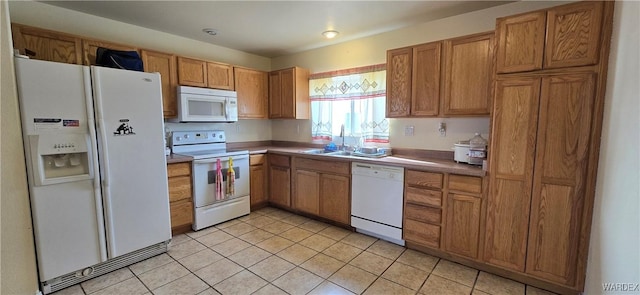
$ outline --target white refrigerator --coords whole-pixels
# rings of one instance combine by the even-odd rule
[[[147,73],[91,66],[84,66],[16,58],[15,62],[33,222],[40,282],[45,294],[166,251],[168,241],[171,237],[166,161],[164,153],[164,133],[160,74]]]

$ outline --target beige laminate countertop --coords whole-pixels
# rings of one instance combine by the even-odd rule
[[[171,154],[167,156],[166,155],[166,160],[167,164],[189,162],[193,161],[193,157],[189,156],[175,154]]]
[[[247,148],[251,154],[271,153],[282,154],[292,156],[302,156],[306,158],[329,160],[356,162],[394,166],[397,166],[411,169],[435,172],[450,173],[474,176],[485,176],[486,172],[480,167],[466,164],[460,164],[453,161],[449,161],[437,159],[419,158],[415,158],[396,156],[389,156],[381,158],[369,158],[350,156],[342,156],[307,154],[303,152],[314,148],[295,147],[267,146]]]

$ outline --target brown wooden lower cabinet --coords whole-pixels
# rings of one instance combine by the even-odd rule
[[[479,248],[481,229],[481,217],[483,194],[483,177],[438,173],[408,169],[405,178],[405,189],[404,220],[403,232],[405,240],[430,248],[439,249],[448,253],[475,259],[479,257]],[[446,200],[443,200],[443,190],[446,195]]]
[[[293,161],[294,171],[293,184],[294,190],[292,196],[292,205],[293,209],[306,213],[322,217],[346,225],[350,225],[350,166],[349,162],[339,162],[310,159],[299,157],[295,157]]]
[[[443,222],[442,217],[442,191],[444,175],[445,174],[408,169],[405,172],[403,231],[403,238],[408,241],[431,248],[439,249],[441,245],[442,226]]]
[[[183,162],[181,163],[173,163],[167,165],[168,183],[171,223],[172,232],[174,235],[185,232],[190,230],[193,222],[193,202],[192,195],[191,162]]]
[[[281,155],[270,154],[268,157],[269,167],[269,202],[279,206],[288,208],[291,207],[291,180],[290,157]]]
[[[351,213],[350,212],[351,205],[350,200],[350,177],[342,175],[321,174],[320,183],[320,216],[343,224],[350,224]]]
[[[293,196],[293,208],[300,211],[316,215],[319,215],[320,191],[320,173],[314,171],[300,170],[296,170],[295,175],[295,190],[296,192]]]
[[[447,215],[444,231],[444,249],[449,252],[469,257],[474,259],[478,257],[478,252],[480,229],[480,224],[481,198],[477,197],[458,194],[449,194],[446,205]]]
[[[268,201],[267,190],[267,181],[266,154],[259,154],[255,155],[250,155],[250,198],[251,210],[254,210],[265,205]]]
[[[171,217],[171,224],[172,230],[187,227],[186,232],[190,228],[193,222],[193,211],[194,209],[192,200],[182,200],[175,202],[171,203],[170,207]],[[178,232],[174,232],[175,235]]]
[[[416,221],[411,219],[405,219],[404,224],[403,232],[405,240],[411,241],[427,246],[427,247],[438,248],[440,247],[440,240],[441,230],[440,226],[427,223],[423,222]]]

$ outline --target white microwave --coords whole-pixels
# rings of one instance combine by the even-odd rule
[[[170,121],[187,122],[236,122],[238,119],[238,112],[237,93],[234,91],[222,90],[184,86],[177,86],[177,100],[178,114],[177,118]]]

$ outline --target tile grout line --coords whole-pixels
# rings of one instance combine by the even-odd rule
[[[270,285],[283,292],[289,294],[273,283],[297,268],[322,279],[319,283],[312,288],[307,294],[318,288],[322,284],[332,284],[350,291],[344,287],[329,280],[333,276],[348,265],[362,271],[375,276],[374,280],[366,286],[360,294],[367,292],[381,278],[410,290],[416,294],[422,294],[421,290],[426,286],[428,280],[434,275],[441,279],[472,288],[470,292],[481,291],[477,287],[481,271],[472,267],[476,272],[473,282],[470,286],[458,282],[454,280],[434,273],[435,269],[445,260],[434,256],[437,260],[415,291],[405,284],[383,277],[383,275],[396,263],[412,268],[416,268],[398,260],[410,249],[405,247],[393,259],[371,251],[376,243],[386,241],[373,237],[374,241],[363,249],[357,246],[359,240],[355,240],[352,244],[344,241],[350,236],[356,234],[362,234],[355,231],[349,231],[344,237],[341,232],[335,232],[331,235],[324,231],[334,228],[344,229],[337,226],[303,216],[293,214],[283,210],[275,208],[266,212],[250,212],[256,217],[252,218],[248,215],[220,224],[224,227],[213,226],[216,230],[201,236],[193,237],[187,233],[183,233],[184,239],[179,243],[170,245],[175,246],[195,240],[196,244],[205,248],[180,258],[183,259],[206,250],[209,250],[239,267],[239,271],[220,281],[216,285],[244,271],[249,273],[267,283],[254,291],[254,293]],[[253,272],[250,268],[273,256],[293,265],[292,268],[270,281]],[[195,271],[209,266],[219,260],[213,262],[193,271],[180,261],[172,256],[167,250],[166,255],[171,258],[170,262],[153,268],[137,274],[131,269],[131,265],[126,267],[148,292],[154,293],[140,277],[140,276],[175,261],[181,267],[188,271],[185,275],[175,278],[168,282],[157,287],[156,290],[184,278],[190,274],[196,277],[212,290],[219,292],[215,287],[196,275]],[[344,264],[336,270],[332,272],[325,278],[306,268],[302,265],[319,256],[320,253]],[[391,260],[390,264],[384,268],[379,275],[352,263],[365,252],[370,255]],[[252,261],[246,268],[229,257],[252,247],[268,253],[267,257]],[[324,252],[338,242],[357,249],[359,253],[347,261],[340,260]],[[297,264],[278,255],[296,245],[315,253]],[[225,256],[212,248],[233,239],[236,239],[250,246]],[[280,238],[292,243],[284,248],[273,253],[257,245],[274,237]],[[302,242],[313,236],[317,236],[331,240],[332,244],[320,251],[302,244]],[[231,237],[231,238],[210,246],[206,245],[198,239],[219,231]],[[257,231],[258,229],[272,236],[256,242],[244,240],[241,236]],[[290,227],[277,233],[271,232],[263,228],[278,221]],[[286,237],[282,235],[293,230],[298,230],[310,233],[300,240],[293,234]],[[87,293],[82,284],[78,284],[81,292],[88,295],[116,285],[128,280],[128,278],[91,293]],[[257,222],[259,226],[249,223],[252,219],[268,218],[269,223]],[[239,225],[251,227],[248,232],[236,231],[234,227]],[[523,284],[524,288],[523,295],[527,295],[527,284]],[[315,223],[305,228],[301,227],[308,223]],[[190,252],[189,247],[185,247],[182,251]],[[316,231],[321,225],[326,226]],[[338,235],[342,237],[335,239]],[[283,228],[287,226],[279,225]]]

